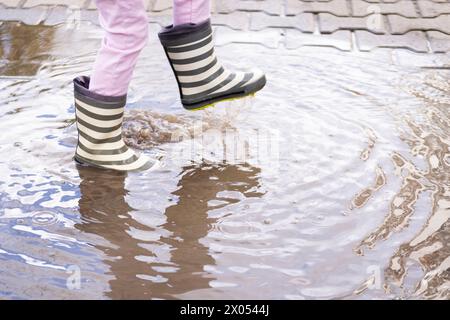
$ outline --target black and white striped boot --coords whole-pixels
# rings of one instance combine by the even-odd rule
[[[184,24],[173,27],[172,25],[164,28],[159,32],[159,38],[163,46],[177,80],[182,103],[185,108],[191,110],[200,109],[216,102],[250,95],[263,88],[266,82],[265,74],[257,69],[251,72],[231,72],[225,69],[217,59],[214,50],[211,25],[209,20],[199,24]]]
[[[76,114],[76,122],[78,133],[78,142],[74,159],[80,164],[84,164],[107,169],[111,169],[121,171],[138,171],[145,170],[155,167],[156,162],[143,155],[139,155],[126,146],[122,138],[122,126],[124,110],[126,103],[126,95],[118,97],[111,97],[99,95],[89,90],[89,77],[79,77],[74,80],[74,90]]]

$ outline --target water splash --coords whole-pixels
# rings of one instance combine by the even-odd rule
[[[165,143],[179,142],[185,139],[193,139],[211,129],[222,131],[233,128],[240,123],[242,123],[251,111],[251,105],[252,97],[247,97],[239,100],[224,102],[220,102],[213,106],[200,111],[189,112],[191,114],[170,114],[144,110],[138,110],[134,109],[127,112],[124,117],[124,129],[123,133],[125,142],[129,145],[137,149],[146,150]]]

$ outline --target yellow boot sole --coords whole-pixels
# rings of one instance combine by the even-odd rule
[[[213,107],[217,104],[223,102],[233,101],[238,100],[249,97],[253,97],[255,96],[255,92],[249,94],[237,97],[227,98],[206,105],[198,108],[191,109],[187,109],[185,110],[192,111],[196,111],[203,110],[207,108]]]

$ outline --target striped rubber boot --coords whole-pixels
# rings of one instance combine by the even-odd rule
[[[185,108],[191,110],[203,108],[218,101],[242,97],[250,95],[263,88],[266,82],[265,74],[258,70],[251,72],[231,72],[225,69],[218,61],[214,51],[214,46],[212,36],[212,28],[209,20],[199,24],[186,24],[175,26],[169,26],[162,29],[158,34],[178,83],[182,103]]]
[[[122,138],[122,126],[124,107],[126,103],[126,95],[118,97],[108,97],[97,94],[88,90],[90,78],[86,77],[79,77],[74,80],[74,88],[76,115],[76,122],[78,133],[78,142],[74,159],[80,164],[84,164],[107,169],[111,169],[121,171],[137,171],[149,169],[156,163],[143,155],[138,155],[132,150],[126,146]]]

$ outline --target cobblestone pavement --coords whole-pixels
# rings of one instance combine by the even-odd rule
[[[337,50],[359,52],[383,52],[404,62],[422,65],[445,67],[450,64],[450,0],[212,0],[213,21],[222,45],[231,42],[257,43],[273,49],[282,48],[293,50],[309,47],[331,47]],[[72,19],[98,24],[95,2],[91,0],[0,0],[0,21],[19,21],[33,25],[39,24],[50,25],[66,23]],[[171,23],[171,0],[145,0],[149,13],[149,23],[164,25]]]

